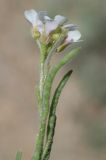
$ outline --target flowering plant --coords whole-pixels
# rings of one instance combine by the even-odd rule
[[[62,79],[57,87],[53,96],[52,98],[51,96],[51,90],[54,79],[58,71],[67,63],[79,53],[80,49],[81,48],[77,48],[72,50],[68,54],[66,48],[75,42],[79,42],[81,37],[81,33],[77,30],[78,26],[76,25],[67,23],[68,21],[66,17],[59,15],[55,15],[54,19],[50,18],[47,14],[48,13],[43,11],[39,12],[34,11],[36,10],[30,9],[32,10],[26,10],[24,14],[26,19],[31,23],[32,27],[32,36],[37,43],[40,50],[40,80],[39,85],[36,92],[38,102],[39,110],[40,123],[39,132],[37,136],[34,155],[33,154],[32,160],[47,160],[49,159],[54,136],[56,121],[56,109],[58,102],[59,98],[63,88],[70,77],[72,70],[68,71]],[[65,53],[65,55],[58,63],[53,66],[50,64],[52,56],[56,53],[62,53],[60,52]],[[18,152],[16,156],[16,160],[21,160],[22,155]]]

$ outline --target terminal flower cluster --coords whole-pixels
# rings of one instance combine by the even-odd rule
[[[81,33],[77,30],[78,26],[73,24],[68,23],[68,19],[65,17],[60,15],[56,15],[53,19],[48,16],[46,11],[42,11],[38,12],[33,9],[29,10],[26,10],[24,14],[25,14],[26,19],[31,23],[32,27],[32,35],[37,41],[38,39],[40,43],[44,43],[48,45],[49,44],[54,44],[54,42],[56,42],[62,34],[65,34],[65,37],[63,43],[62,41],[62,46],[60,46],[57,50],[57,51],[61,51],[61,48],[64,48],[68,45],[73,43],[74,42],[79,42],[81,37]],[[64,45],[65,47],[63,47]]]

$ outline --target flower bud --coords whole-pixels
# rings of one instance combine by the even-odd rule
[[[33,38],[35,39],[39,39],[41,35],[39,31],[35,29],[33,29],[32,34]]]
[[[51,38],[53,41],[57,41],[59,39],[61,32],[62,34],[62,29],[59,27],[55,29],[51,34]]]
[[[54,33],[52,36],[52,40],[55,41],[57,41],[59,39],[60,35],[59,33]]]
[[[58,47],[57,50],[58,53],[64,50],[68,45],[67,43],[64,43]]]

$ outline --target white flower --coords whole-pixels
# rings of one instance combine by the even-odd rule
[[[73,30],[75,31],[70,31],[69,30],[68,35],[65,41],[67,42],[65,43],[78,42],[81,37],[81,33],[77,30]]]
[[[69,31],[67,34],[67,36],[63,43],[57,48],[57,52],[59,52],[63,51],[66,47],[74,42],[79,42],[79,40],[81,37],[81,33],[77,30],[72,30],[74,31]]]
[[[54,19],[54,20],[58,25],[62,25],[67,22],[67,18],[63,16],[59,15],[56,15]]]
[[[32,10],[28,10],[24,12],[25,18],[32,24],[33,28],[36,27],[38,31],[42,34],[45,28],[45,31],[46,35],[47,35],[54,30],[59,26],[63,25],[67,20],[66,18],[60,15],[55,16],[54,20],[47,16],[47,12],[43,11],[39,12],[34,11],[36,10],[30,9]]]
[[[81,33],[77,30],[76,30],[78,26],[73,24],[64,24],[67,22],[67,18],[63,16],[59,15],[56,15],[53,20],[48,16],[46,11],[42,11],[38,12],[32,9],[30,10],[26,10],[24,13],[25,17],[32,25],[33,29],[36,29],[34,30],[40,32],[41,36],[45,34],[46,37],[48,37],[48,36],[51,32],[55,30],[59,27],[63,30],[67,30],[68,32],[67,34],[67,38],[65,40],[66,44],[73,42],[78,42],[81,37]]]
[[[39,19],[39,15],[35,10],[31,9],[32,10],[28,10],[24,12],[25,18],[32,24],[33,28],[36,27],[40,33],[42,33],[43,25],[42,21]]]

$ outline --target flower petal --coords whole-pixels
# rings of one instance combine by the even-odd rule
[[[68,37],[66,38],[66,42],[70,43],[71,42],[77,42],[81,37],[81,33],[77,30],[73,31],[69,31],[68,33]]]
[[[44,24],[39,20],[37,22],[37,27],[38,31],[42,34],[44,28]]]
[[[67,24],[63,26],[63,29],[68,29],[69,31],[76,30],[76,28],[79,26],[72,24]]]
[[[63,16],[59,15],[57,15],[57,17],[56,15],[54,19],[58,25],[63,25],[66,21],[67,23],[67,18]]]
[[[58,27],[58,24],[54,21],[47,21],[45,25],[46,35],[47,33],[47,35]]]
[[[38,14],[35,10],[31,9],[32,10],[26,10],[24,13],[26,19],[34,26],[35,26],[38,19],[39,19]]]
[[[54,19],[52,19],[48,16],[44,16],[46,22],[47,21],[52,21]]]

